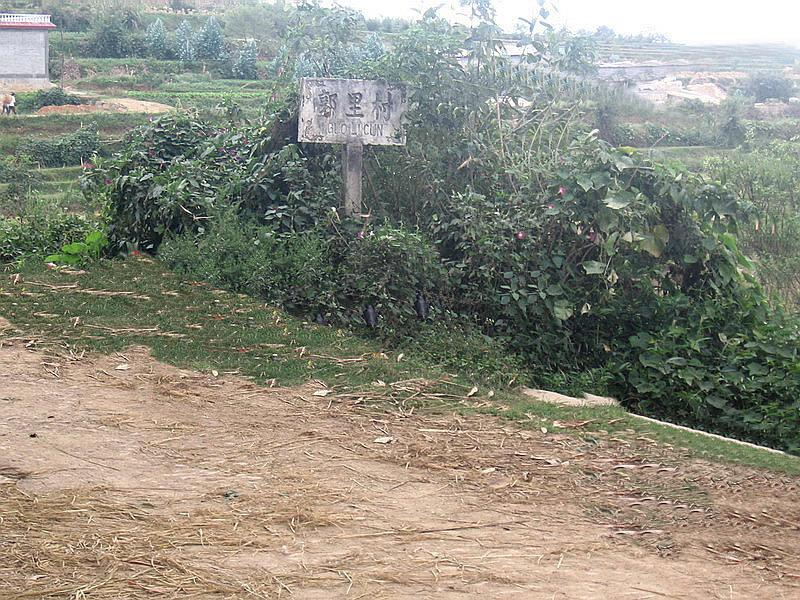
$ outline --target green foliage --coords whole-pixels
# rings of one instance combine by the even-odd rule
[[[746,131],[743,121],[749,106],[749,102],[746,97],[740,94],[732,94],[721,104],[718,116],[718,129],[719,143],[725,147],[732,148],[744,143]]]
[[[180,24],[175,33],[176,53],[179,60],[183,62],[191,62],[196,59],[195,42],[195,38],[190,24],[185,20]]]
[[[225,32],[232,39],[254,39],[260,48],[273,55],[280,45],[280,40],[285,39],[291,8],[287,3],[281,2],[270,3],[261,2],[247,4],[243,3],[224,12]]]
[[[92,25],[86,45],[86,52],[91,56],[103,58],[120,58],[144,54],[144,40],[138,32],[131,29],[132,21],[136,22],[129,13],[109,10],[96,18]]]
[[[714,430],[734,437],[785,449],[795,453],[800,452],[800,401],[797,394],[797,383],[800,379],[800,325],[773,312],[768,319],[769,309],[757,293],[743,291],[737,296],[690,303],[684,298],[668,299],[660,304],[653,320],[663,325],[631,336],[631,360],[622,364],[621,371],[635,390],[632,399],[640,411]]]
[[[63,265],[74,266],[88,263],[88,262],[99,259],[103,250],[107,247],[108,241],[104,232],[95,230],[88,233],[83,240],[69,243],[62,246],[59,252],[47,256],[44,260],[48,262]]]
[[[9,216],[17,215],[23,212],[27,195],[38,187],[41,182],[33,162],[29,157],[22,155],[0,157],[0,184],[5,184],[0,195],[0,215]]]
[[[32,109],[37,110],[42,107],[47,106],[79,105],[83,102],[80,97],[65,92],[62,88],[56,87],[44,90],[38,90],[34,97]]]
[[[732,153],[706,160],[705,170],[748,204],[748,222],[740,228],[739,237],[743,250],[755,260],[757,274],[766,287],[790,306],[797,306],[800,300],[800,197],[797,191],[800,187],[800,147],[797,143],[778,142],[746,152]]]
[[[92,123],[75,132],[50,139],[40,139],[32,138],[21,142],[18,148],[19,154],[35,157],[35,161],[42,167],[61,167],[73,165],[79,165],[90,160],[100,147],[100,143],[96,125]]]
[[[754,98],[756,102],[764,102],[768,100],[775,100],[786,101],[794,95],[794,82],[783,74],[777,73],[757,73],[750,76],[747,82],[745,88],[746,93]]]
[[[258,49],[255,40],[249,39],[244,44],[240,51],[237,59],[233,64],[231,69],[234,77],[238,79],[258,79],[258,73],[257,69]]]
[[[362,311],[369,304],[377,310],[382,325],[393,330],[406,330],[417,321],[414,303],[418,291],[433,301],[444,294],[444,273],[434,247],[418,234],[385,225],[363,235],[353,235],[334,222],[301,232],[276,233],[274,227],[262,225],[251,219],[242,220],[229,210],[196,234],[168,235],[159,249],[159,257],[179,272],[237,292],[246,292],[312,317],[318,313],[329,323],[356,325],[362,323]]]
[[[144,249],[152,249],[158,244],[166,231],[194,230],[205,218],[218,195],[224,196],[229,188],[225,182],[228,170],[214,167],[205,172],[202,164],[192,162],[191,157],[203,149],[201,143],[214,134],[213,128],[197,120],[195,115],[170,115],[156,121],[151,127],[137,130],[131,134],[131,141],[114,166],[99,160],[85,178],[87,194],[96,197],[104,206],[106,220],[109,224],[109,238],[113,251],[125,250],[130,245]],[[207,155],[213,163],[219,158],[220,166],[232,166],[228,153],[215,153]]]
[[[147,27],[145,42],[149,56],[158,59],[166,59],[171,58],[172,52],[168,43],[166,30],[161,19],[159,17]]]
[[[578,76],[590,66],[585,47],[532,29],[531,44],[520,66],[509,62],[502,51],[501,33],[484,3],[473,3],[475,22],[471,28],[454,27],[431,12],[393,39],[392,52],[375,52],[374,43],[353,36],[360,22],[351,12],[303,5],[291,25],[292,35],[275,65],[283,83],[275,109],[256,123],[239,122],[229,109],[229,126],[206,123],[191,114],[163,117],[135,134],[119,157],[102,162],[86,179],[87,191],[104,199],[112,249],[123,252],[130,244],[154,252],[166,236],[160,255],[182,272],[283,304],[307,315],[321,314],[328,322],[357,324],[367,303],[379,310],[381,332],[397,341],[420,330],[412,304],[417,291],[427,295],[438,320],[455,319],[508,348],[538,380],[566,387],[591,384],[611,389],[631,406],[659,415],[793,450],[797,448],[797,324],[770,309],[735,238],[748,210],[727,191],[696,176],[642,160],[636,153],[613,148],[585,129],[581,116],[589,86]],[[322,146],[296,144],[296,74],[317,73],[407,81],[412,96],[407,147],[366,150],[366,201],[373,225],[341,220],[332,208],[340,204],[339,156]]]
[[[66,32],[85,32],[91,27],[91,21],[92,7],[89,0],[71,0],[68,4],[60,0],[43,0],[41,7],[43,13],[51,14],[51,21],[57,25],[60,29]]]
[[[7,218],[0,218],[0,262],[8,262],[30,256],[45,256],[59,250],[66,244],[82,240],[97,227],[96,223],[77,215],[63,214],[57,217]]]
[[[205,23],[202,29],[197,33],[194,44],[195,50],[195,58],[202,60],[211,60],[218,61],[227,59],[227,49],[221,27],[218,21],[212,15]]]
[[[347,307],[362,308],[368,304],[373,306],[382,320],[389,326],[396,329],[412,323],[417,317],[414,306],[416,294],[421,293],[431,302],[441,299],[446,293],[445,271],[437,251],[421,234],[400,228],[385,225],[357,236],[340,250],[344,255],[336,258],[340,261],[337,277],[339,303]]]

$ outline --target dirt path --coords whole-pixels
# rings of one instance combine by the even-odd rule
[[[105,98],[89,104],[54,106],[44,106],[37,111],[34,115],[63,114],[78,114],[100,112],[135,112],[151,114],[159,114],[174,111],[175,107],[161,103],[149,101],[145,101],[128,98]]]
[[[132,349],[123,355],[72,358],[28,350],[18,343],[0,348],[0,596],[4,598],[145,598],[452,599],[470,598],[653,599],[672,598],[765,599],[800,598],[800,507],[797,502],[800,479],[693,461],[645,438],[594,439],[518,428],[490,417],[420,416],[407,411],[375,412],[359,407],[357,398],[313,394],[323,388],[315,383],[299,389],[263,389],[237,377],[182,371],[153,361],[144,350]]]

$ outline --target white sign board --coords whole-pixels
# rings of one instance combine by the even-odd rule
[[[298,139],[302,142],[354,145],[405,145],[406,139],[402,122],[407,106],[406,88],[402,85],[369,80],[304,78],[301,83],[301,99],[298,128]]]

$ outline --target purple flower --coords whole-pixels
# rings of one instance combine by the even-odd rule
[[[515,233],[515,237],[517,240],[522,241],[526,239],[528,234],[524,231],[519,231]]]
[[[104,180],[104,184],[107,185],[111,185],[112,183],[112,179],[108,178],[105,178]]]
[[[357,239],[361,240],[365,238],[365,233],[362,229],[362,231],[357,232],[356,237]]]
[[[555,204],[551,203],[550,202],[547,206],[548,209],[553,209],[555,208]]]
[[[563,198],[566,193],[567,193],[567,189],[563,186],[560,186],[558,190],[558,195]]]

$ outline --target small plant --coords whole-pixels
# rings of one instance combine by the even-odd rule
[[[63,214],[56,216],[35,215],[31,217],[11,218],[0,218],[0,262],[8,262],[30,256],[44,256],[57,251],[64,245],[74,241],[84,239],[87,234],[97,228],[97,224],[78,215]]]
[[[72,266],[82,264],[99,258],[102,252],[108,245],[108,240],[106,234],[100,231],[96,230],[87,234],[83,241],[66,244],[62,246],[60,252],[48,256],[44,259],[46,262]]]

